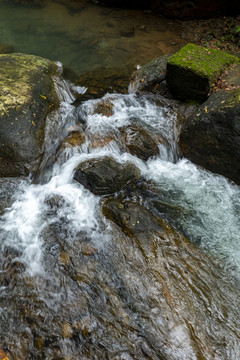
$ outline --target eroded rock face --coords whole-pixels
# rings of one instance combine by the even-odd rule
[[[130,163],[121,164],[116,161],[110,157],[103,157],[105,158],[94,159],[90,160],[80,163],[75,172],[74,179],[83,185],[92,192],[97,195],[102,195],[111,194],[119,191],[133,184],[139,180],[140,176],[140,170]]]
[[[149,283],[146,289],[150,292],[158,282],[161,289],[158,298],[158,309],[161,309],[161,330],[162,334],[155,348],[151,342],[149,354],[155,354],[150,351],[155,350],[160,359],[177,359],[182,348],[186,359],[197,358],[199,354],[204,354],[204,358],[213,358],[216,348],[212,341],[211,333],[214,326],[221,327],[226,325],[213,318],[216,316],[206,310],[212,299],[219,300],[220,292],[224,294],[225,290],[219,289],[217,296],[213,295],[215,291],[213,284],[216,280],[218,284],[223,278],[213,279],[212,274],[216,265],[208,256],[189,243],[186,238],[160,218],[153,215],[149,210],[133,201],[122,201],[116,198],[106,200],[103,205],[103,214],[120,228],[129,238],[129,257],[132,252],[132,246],[137,246],[146,262],[146,264],[141,263],[134,269],[144,274],[152,274],[155,281]],[[137,293],[144,298],[145,289],[141,287],[143,283],[136,279],[135,286],[131,291]],[[219,358],[223,359],[230,350],[229,344],[219,354]],[[185,339],[174,344],[175,335],[179,332]],[[157,348],[166,335],[168,346],[163,345]],[[229,293],[224,295],[225,300],[231,291],[229,287]],[[226,304],[221,303],[222,310]],[[132,277],[128,272],[129,279]],[[201,327],[205,329],[202,333]],[[172,350],[168,352],[169,346]],[[233,348],[238,349],[232,344]],[[155,322],[157,317],[155,313]]]
[[[44,132],[46,116],[50,111],[58,106],[58,98],[55,92],[52,76],[56,73],[57,67],[52,61],[35,56],[20,54],[5,54],[0,56],[0,120],[1,124],[0,135],[0,177],[27,175],[36,169],[43,150]]]
[[[234,80],[234,73],[239,75],[239,64],[234,70],[228,81],[231,85],[231,79],[235,82],[235,86],[229,85],[228,90],[221,90],[212,94],[209,98],[194,115],[187,119],[182,128],[180,139],[180,145],[183,155],[188,158],[193,162],[202,166],[211,171],[225,176],[239,184],[240,184],[240,166],[239,162],[240,156],[240,89],[236,79]]]

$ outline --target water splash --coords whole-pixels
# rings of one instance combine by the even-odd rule
[[[149,167],[146,177],[156,182],[159,188],[164,189],[165,193],[170,195],[170,199],[171,203],[182,208],[185,215],[177,221],[190,239],[223,260],[228,268],[234,267],[240,270],[240,242],[239,238],[240,228],[239,216],[240,202],[240,188],[221,176],[213,174],[198,167],[185,159],[181,160],[175,164],[158,160],[149,161]]]

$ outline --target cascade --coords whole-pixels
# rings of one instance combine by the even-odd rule
[[[105,95],[100,101],[111,101],[112,111],[108,116],[95,111],[100,99],[84,102],[76,109],[73,105],[72,85],[65,81],[55,84],[62,102],[59,110],[52,113],[46,128],[46,153],[56,152],[47,158],[38,175],[38,181],[33,183],[31,178],[15,181],[6,179],[0,195],[4,192],[9,198],[9,204],[2,213],[0,225],[0,280],[0,341],[9,349],[13,359],[68,359],[101,359],[192,359],[235,359],[240,358],[238,316],[239,302],[238,298],[240,265],[239,256],[239,225],[240,189],[222,177],[198,168],[187,160],[178,158],[177,147],[178,129],[177,116],[170,107],[158,105],[144,96],[112,94]],[[105,197],[95,195],[74,180],[74,170],[81,161],[110,156],[122,164],[129,162],[135,165],[141,172],[141,179],[155,188],[154,197],[142,193],[124,199],[139,204],[168,222],[189,239],[193,245],[188,245],[182,240],[171,243],[171,235],[168,240],[154,238],[155,253],[148,243],[140,246],[103,216],[101,208]],[[159,155],[145,161],[126,151],[121,141],[120,130],[129,125],[140,127],[159,139]],[[74,131],[84,132],[85,142],[77,146],[67,147],[56,156],[57,149],[66,136]],[[108,140],[92,146],[95,137]],[[171,210],[166,214],[164,206]]]

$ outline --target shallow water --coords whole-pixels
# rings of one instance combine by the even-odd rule
[[[45,6],[41,8],[19,5],[14,5],[4,0],[0,0],[0,44],[6,44],[12,46],[14,52],[21,52],[43,56],[55,61],[60,61],[68,68],[78,74],[100,67],[117,67],[125,65],[132,65],[143,64],[163,54],[172,53],[178,50],[185,42],[181,37],[182,28],[180,23],[159,18],[143,11],[105,8],[82,0],[82,10],[73,12],[68,10],[64,5],[50,0],[45,2]]]

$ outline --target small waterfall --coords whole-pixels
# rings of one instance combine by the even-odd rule
[[[155,181],[159,188],[167,194],[171,194],[169,200],[177,206],[181,206],[190,215],[175,222],[189,238],[198,243],[204,248],[226,259],[227,263],[240,267],[238,245],[238,235],[240,230],[238,218],[239,200],[239,187],[232,185],[224,178],[199,169],[188,161],[182,160],[173,162],[176,158],[177,139],[178,133],[176,116],[166,108],[162,108],[142,97],[138,98],[135,94],[126,95],[114,94],[103,96],[102,101],[110,100],[113,106],[113,115],[107,116],[94,112],[95,107],[99,100],[90,100],[85,102],[76,109],[70,104],[74,99],[70,83],[57,81],[56,87],[62,102],[59,110],[54,112],[49,116],[46,127],[46,146],[47,160],[52,159],[54,151],[61,140],[69,133],[69,129],[79,126],[79,119],[85,123],[85,130],[89,140],[95,133],[103,137],[114,132],[116,136],[110,143],[103,147],[94,149],[89,149],[88,142],[81,147],[65,150],[67,162],[63,164],[55,163],[49,170],[47,183],[43,185],[32,185],[27,180],[21,185],[19,196],[12,206],[3,216],[1,222],[1,228],[4,234],[1,247],[11,246],[21,252],[24,260],[32,270],[41,268],[41,250],[43,243],[41,236],[43,229],[58,216],[63,216],[65,210],[68,220],[73,222],[76,229],[97,228],[99,213],[94,220],[99,199],[72,181],[74,169],[80,161],[103,156],[112,156],[118,161],[123,162],[130,161],[140,168],[143,177]],[[152,132],[161,134],[166,140],[167,144],[159,144],[160,154],[158,158],[149,160],[145,163],[133,155],[121,151],[116,141],[120,127],[135,124]],[[56,213],[54,218],[44,218],[47,211],[46,199],[59,196],[62,200],[60,209]],[[84,208],[87,209],[88,215],[84,215]]]

